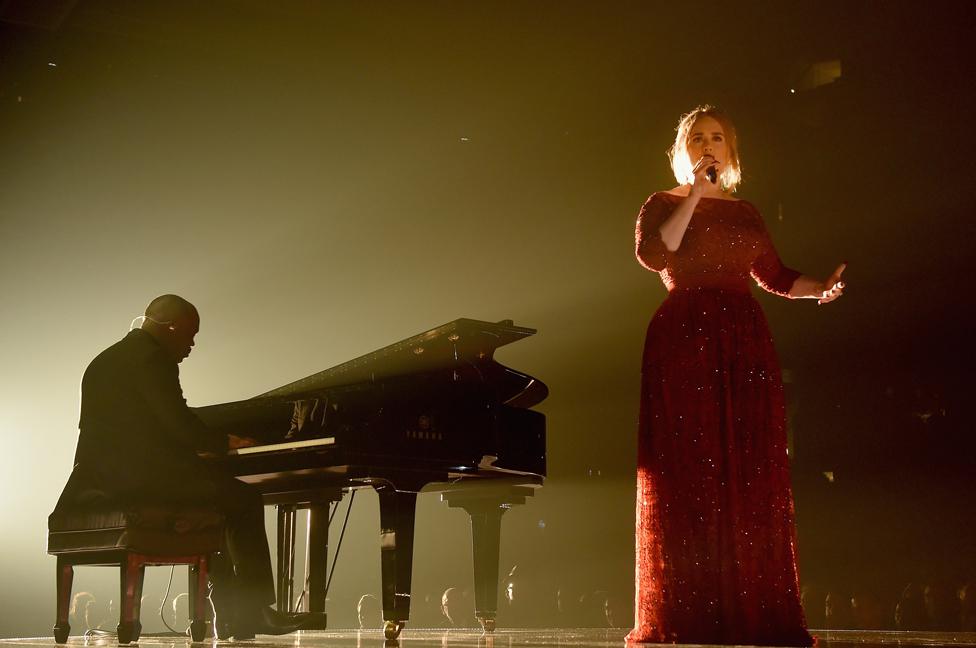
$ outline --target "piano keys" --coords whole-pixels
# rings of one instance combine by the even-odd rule
[[[494,630],[497,607],[498,559],[501,515],[510,507],[524,503],[544,481],[546,470],[545,416],[530,408],[544,400],[549,391],[543,382],[494,361],[495,349],[534,334],[536,330],[515,326],[511,320],[494,323],[461,318],[250,399],[195,409],[205,423],[223,431],[260,440],[260,445],[232,451],[225,460],[239,478],[260,488],[266,503],[278,505],[278,608],[290,611],[292,597],[295,515],[298,508],[310,509],[307,610],[325,614],[329,505],[354,488],[373,487],[380,499],[382,597],[386,636],[396,638],[409,618],[416,494],[424,487],[439,493],[446,505],[463,508],[471,516],[477,617],[486,631]]]

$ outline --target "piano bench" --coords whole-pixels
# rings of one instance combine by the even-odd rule
[[[56,643],[65,643],[70,632],[69,611],[74,567],[94,565],[119,567],[121,602],[118,629],[118,643],[123,644],[138,640],[141,632],[140,605],[145,567],[152,565],[189,565],[189,600],[192,619],[189,629],[193,641],[201,641],[205,634],[208,587],[208,562],[210,554],[220,551],[224,543],[224,517],[212,509],[194,508],[171,509],[153,505],[149,506],[79,508],[67,511],[56,511],[49,516],[48,553],[57,556],[57,620],[53,630]]]

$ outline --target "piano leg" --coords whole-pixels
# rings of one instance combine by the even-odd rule
[[[508,506],[501,505],[483,507],[478,510],[472,509],[467,510],[471,518],[475,593],[475,615],[486,632],[494,632],[497,608],[501,518]]]
[[[278,504],[277,509],[277,598],[276,605],[278,610],[284,612],[292,612],[294,587],[295,528],[297,507],[292,504]]]
[[[498,600],[500,535],[502,514],[514,505],[524,504],[527,497],[534,495],[534,489],[523,485],[484,484],[457,488],[441,493],[441,499],[451,507],[461,507],[468,513],[471,519],[475,594],[475,614],[485,632],[491,633],[495,631]]]
[[[330,505],[328,501],[324,503],[314,503],[309,505],[308,534],[306,553],[307,584],[308,590],[305,597],[306,611],[316,613],[325,613],[328,570],[328,561],[329,521]]]
[[[391,485],[375,486],[379,496],[380,514],[382,593],[383,612],[385,623],[384,630],[387,640],[396,639],[409,618],[415,513],[417,492],[396,491]]]

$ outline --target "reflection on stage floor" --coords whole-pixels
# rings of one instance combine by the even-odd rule
[[[595,648],[622,648],[627,629],[522,629],[500,630],[489,636],[475,629],[407,629],[397,641],[385,641],[382,631],[339,630],[335,631],[306,631],[278,637],[262,636],[250,641],[207,641],[196,645],[206,648],[211,644],[220,648],[456,648],[533,648],[562,647]],[[976,646],[976,633],[948,632],[922,632],[811,630],[818,640],[818,648],[866,648],[959,647]],[[183,648],[192,646],[191,641],[179,637],[143,635],[135,646],[142,648]],[[118,645],[113,636],[74,636],[69,639],[68,648],[83,646],[104,646],[114,648]],[[27,648],[37,646],[51,647],[55,645],[52,638],[24,638],[20,639],[0,639],[0,646]]]

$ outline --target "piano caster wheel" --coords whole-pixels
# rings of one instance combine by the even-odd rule
[[[398,638],[406,622],[390,621],[386,621],[384,625],[384,635],[387,640],[394,640]]]
[[[484,633],[494,633],[496,628],[496,620],[493,618],[479,618],[479,621],[483,629]]]

